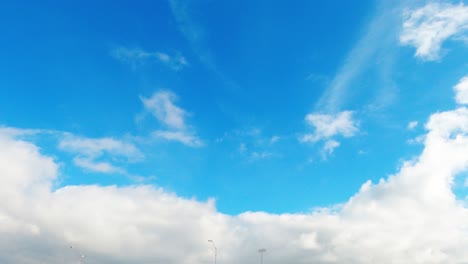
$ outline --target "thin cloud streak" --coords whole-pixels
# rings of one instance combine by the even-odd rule
[[[206,39],[207,32],[197,21],[193,19],[192,14],[194,6],[197,2],[190,0],[168,0],[170,5],[171,10],[180,31],[190,45],[192,49],[202,63],[210,70],[214,73],[225,83],[231,88],[239,89],[241,87],[226,74],[220,70],[216,63],[215,57],[211,51],[207,48]]]
[[[397,34],[399,13],[401,10],[400,6],[388,1],[382,1],[379,6],[374,17],[365,28],[363,35],[348,54],[343,63],[318,101],[315,106],[316,112],[335,113],[341,111],[345,108],[350,95],[350,90],[358,90],[362,88],[357,85],[356,80],[373,64],[371,60],[379,58],[382,63],[375,67],[379,67],[380,77],[379,77],[383,84],[381,87],[382,91],[372,104],[385,106],[392,102],[387,100],[392,100],[393,89],[395,89],[388,76],[392,74],[394,50],[398,43]]]
[[[178,52],[173,55],[169,55],[168,53],[158,52],[152,52],[146,51],[140,48],[129,48],[120,46],[115,48],[111,50],[111,56],[117,60],[129,64],[134,69],[145,64],[149,62],[158,62],[163,64],[167,66],[173,70],[178,71],[188,66],[189,65],[185,57]]]

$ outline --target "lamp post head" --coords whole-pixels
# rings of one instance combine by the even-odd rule
[[[263,248],[258,250],[259,253],[263,253],[267,251],[267,250]]]
[[[208,242],[213,242],[213,240],[208,240]]]

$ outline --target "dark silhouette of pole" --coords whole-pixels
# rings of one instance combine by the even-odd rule
[[[208,240],[208,242],[212,243],[213,246],[215,251],[214,258],[214,263],[216,264],[217,262],[217,249],[215,245],[213,240]]]
[[[261,264],[263,264],[263,253],[267,252],[266,251],[266,249],[262,248],[263,249],[259,249],[258,252],[260,253],[261,259]]]

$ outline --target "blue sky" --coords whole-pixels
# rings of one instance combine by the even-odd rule
[[[43,1],[36,3],[25,1],[8,1],[0,3],[0,30],[3,40],[0,44],[0,122],[3,133],[14,142],[26,142],[38,148],[38,155],[51,158],[57,169],[51,182],[51,192],[58,193],[75,188],[152,188],[177,199],[199,203],[227,217],[255,212],[276,215],[314,214],[321,210],[338,210],[357,194],[366,191],[366,182],[379,183],[393,175],[406,175],[403,168],[429,151],[429,143],[425,140],[435,128],[428,123],[431,117],[466,104],[462,97],[463,77],[468,74],[467,49],[468,10],[464,1],[354,1],[293,1],[214,1],[171,0],[134,2],[128,1]],[[450,189],[455,197],[464,201],[466,194],[465,175],[451,180]]]
[[[343,191],[353,192],[362,180],[348,180],[330,167],[347,166],[349,158],[358,159],[359,145],[349,147],[351,153],[323,162],[313,146],[302,146],[297,138],[308,129],[303,118],[312,109],[324,90],[327,78],[331,78],[348,50],[352,46],[374,5],[358,7],[351,5],[340,10],[340,19],[327,28],[330,18],[312,15],[335,9],[330,5],[318,6],[304,3],[272,5],[246,2],[189,6],[187,17],[200,12],[201,19],[183,29],[169,3],[135,5],[123,2],[108,10],[109,4],[94,5],[82,3],[78,6],[68,3],[35,6],[16,3],[3,8],[3,18],[8,38],[14,40],[4,44],[5,59],[1,66],[6,73],[2,79],[2,119],[5,125],[27,128],[54,129],[92,138],[145,137],[160,124],[150,117],[137,118],[144,110],[139,97],[149,96],[162,90],[172,91],[178,98],[177,104],[190,113],[186,119],[204,143],[203,147],[191,149],[174,142],[160,142],[150,145],[142,144],[147,156],[140,164],[132,164],[131,173],[158,177],[154,183],[186,196],[215,197],[224,212],[234,213],[243,210],[262,210],[281,212],[309,210],[310,204],[325,205],[339,201],[345,197],[335,197]],[[175,68],[155,58],[119,60],[114,54],[119,51],[158,53],[184,58],[186,65]],[[128,184],[126,177],[86,174],[64,180],[76,183]],[[200,35],[195,41],[183,33],[189,29]],[[241,16],[236,10],[250,10]],[[351,23],[357,30],[353,32],[348,27]],[[346,184],[337,184],[337,180],[346,180]],[[241,144],[246,147],[245,153],[241,153]],[[72,166],[63,169],[77,172]],[[279,137],[277,142],[270,142],[273,137]],[[302,14],[296,18],[292,16],[298,12]],[[284,199],[277,199],[278,191]],[[349,7],[356,11],[348,13]]]
[[[137,161],[120,164],[128,175],[103,173],[72,163],[77,152],[56,151],[57,141],[40,147],[46,152],[53,152],[57,159],[65,161],[61,185],[90,183],[127,185],[135,183],[133,175],[186,197],[215,198],[219,209],[226,213],[238,213],[248,210],[262,210],[274,213],[308,211],[315,206],[325,206],[345,201],[367,179],[376,180],[394,172],[401,158],[409,158],[420,151],[420,146],[408,145],[407,141],[420,133],[421,125],[409,132],[406,125],[413,120],[423,124],[429,112],[446,109],[453,104],[449,93],[437,87],[453,84],[466,69],[465,50],[449,49],[442,62],[427,64],[413,59],[414,48],[398,44],[399,27],[385,23],[402,21],[391,4],[368,1],[342,4],[337,8],[334,3],[283,2],[273,3],[244,1],[236,2],[144,2],[137,4],[124,1],[108,3],[25,3],[20,1],[2,4],[2,31],[6,40],[2,45],[1,119],[4,126],[61,131],[89,139],[110,138],[132,144],[143,153]],[[142,99],[161,92],[172,93],[171,102],[184,111],[183,122],[188,128],[183,133],[191,133],[203,144],[192,146],[171,140],[149,140],[152,131],[168,128],[143,108]],[[301,136],[315,131],[304,119],[310,113],[334,114],[341,111],[351,111],[355,129],[350,136],[336,135],[340,146],[325,154],[325,140],[301,143]],[[444,71],[444,79],[426,75],[431,71]],[[111,164],[115,158],[111,150],[102,161]],[[380,21],[372,17],[384,12],[387,17]]]

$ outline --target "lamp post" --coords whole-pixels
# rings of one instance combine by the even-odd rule
[[[261,259],[261,264],[263,264],[263,253],[267,252],[266,251],[266,249],[262,248],[263,249],[259,249],[258,252],[260,253]]]
[[[215,245],[213,240],[208,240],[208,242],[212,243],[213,246],[215,251],[214,259],[214,263],[216,264],[217,260],[217,249]]]

